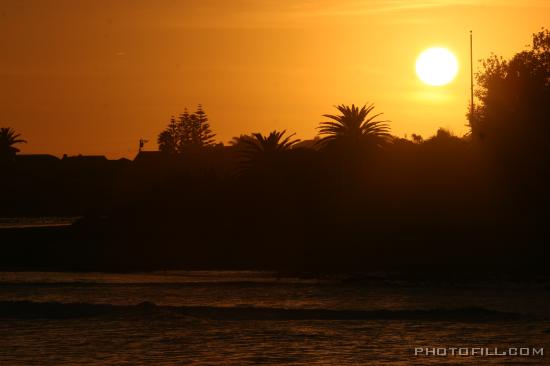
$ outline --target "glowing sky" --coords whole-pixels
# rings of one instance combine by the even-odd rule
[[[492,52],[507,57],[529,45],[532,33],[549,26],[550,0],[422,0],[179,0],[116,0],[0,0],[0,126],[12,126],[30,142],[22,147],[23,153],[84,154],[105,154],[111,158],[135,156],[139,138],[150,139],[147,149],[156,149],[156,137],[173,115],[202,102],[219,140],[225,142],[242,133],[287,129],[302,139],[313,138],[322,114],[334,112],[332,105],[374,102],[377,110],[392,121],[392,132],[396,135],[419,133],[428,138],[441,126],[460,134],[466,132],[465,117],[469,94],[469,29],[474,31],[474,59],[486,57]],[[415,60],[421,51],[432,46],[448,47],[458,57],[460,71],[453,83],[443,87],[431,87],[422,83],[415,74]]]

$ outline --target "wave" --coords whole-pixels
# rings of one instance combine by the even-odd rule
[[[15,217],[13,218],[0,218],[0,229],[13,229],[20,228],[18,229],[30,228],[51,227],[70,226],[82,217]]]
[[[62,319],[96,317],[141,317],[180,316],[219,320],[414,320],[437,321],[465,321],[470,322],[493,321],[516,320],[522,318],[520,314],[493,310],[477,307],[473,307],[449,309],[443,308],[411,310],[371,310],[367,311],[357,310],[301,309],[246,307],[177,306],[162,306],[149,302],[145,302],[135,305],[123,305],[83,303],[38,302],[26,301],[0,301],[0,318],[35,319]]]
[[[333,283],[314,282],[297,282],[273,279],[275,280],[257,281],[196,281],[174,282],[102,282],[86,281],[46,282],[48,281],[40,282],[23,281],[17,282],[12,281],[6,282],[0,281],[0,287],[5,288],[20,288],[27,287],[31,288],[36,287],[53,288],[76,287],[142,287],[153,286],[156,288],[167,288],[204,287],[255,287],[259,286],[266,287],[275,287],[286,286],[305,287],[313,285],[318,287],[323,286],[329,286]]]

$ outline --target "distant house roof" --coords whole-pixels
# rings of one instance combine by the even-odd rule
[[[64,155],[62,160],[65,161],[72,161],[85,162],[83,161],[90,162],[103,162],[109,160],[103,155],[82,155],[70,156]]]
[[[158,151],[140,151],[134,159],[134,162],[142,163],[155,162],[162,160],[165,155],[162,152]]]
[[[49,163],[58,162],[61,160],[55,156],[48,154],[20,154],[15,157],[16,162],[25,163]]]

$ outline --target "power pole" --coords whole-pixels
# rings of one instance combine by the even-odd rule
[[[471,29],[470,32],[470,65],[471,77],[470,94],[471,99],[470,104],[470,126],[472,125],[474,116],[474,101],[473,80],[473,37]]]

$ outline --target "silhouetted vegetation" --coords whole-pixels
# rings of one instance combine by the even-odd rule
[[[159,137],[159,152],[142,151],[132,163],[105,161],[89,158],[56,160],[18,156],[11,179],[1,190],[18,194],[1,207],[3,215],[37,214],[82,215],[87,216],[62,239],[53,234],[49,248],[59,245],[52,255],[42,251],[31,260],[47,258],[54,265],[104,266],[110,268],[148,268],[195,267],[374,270],[379,269],[420,270],[430,268],[464,271],[492,269],[547,270],[549,230],[544,218],[550,204],[549,193],[550,40],[549,32],[545,30],[535,35],[533,47],[507,61],[494,56],[485,61],[483,71],[479,75],[478,106],[471,122],[472,134],[462,138],[442,129],[427,139],[413,133],[412,140],[390,136],[389,122],[380,119],[371,103],[362,107],[338,105],[338,115],[326,114],[315,140],[298,141],[284,131],[273,131],[267,136],[257,133],[235,137],[229,146],[216,145],[206,115],[200,106],[194,114],[186,112],[171,121]],[[16,256],[3,257],[3,266],[29,263]],[[83,242],[79,251],[68,246]]]
[[[342,115],[337,115],[325,114],[324,117],[331,119],[331,121],[321,122],[319,128],[319,133],[323,136],[320,141],[322,145],[331,147],[335,145],[340,147],[359,146],[380,148],[390,138],[388,121],[376,120],[382,113],[371,115],[375,105],[365,105],[360,109],[354,105],[350,107],[345,105],[340,105],[336,107]]]
[[[284,137],[286,131],[272,131],[268,136],[264,136],[260,133],[254,133],[250,136],[242,136],[238,138],[234,138],[234,145],[241,157],[240,166],[241,172],[250,172],[253,170],[262,170],[265,174],[280,168],[276,165],[284,164],[284,156],[299,140],[292,140],[294,134]]]
[[[177,121],[173,116],[169,124],[166,129],[159,134],[158,140],[159,150],[165,153],[173,154],[182,152],[188,148],[198,148],[211,146],[215,144],[214,136],[210,128],[208,118],[201,105],[199,105],[196,112],[190,114],[186,109],[179,117]]]
[[[547,188],[550,180],[550,33],[546,28],[534,34],[531,47],[514,55],[511,59],[506,60],[501,57],[494,55],[482,61],[482,71],[477,74],[478,87],[476,93],[479,102],[470,125],[472,134],[473,144],[480,149],[480,158],[490,159],[494,175],[501,183],[501,189],[505,189],[508,196],[513,198],[530,209],[524,212],[524,218],[532,222],[540,222],[540,216],[546,211],[549,198]]]
[[[481,103],[476,110],[471,126],[473,136],[483,140],[487,139],[492,143],[500,144],[518,152],[527,147],[535,149],[549,149],[548,139],[550,135],[550,125],[548,121],[550,110],[550,32],[544,29],[534,35],[531,49],[518,53],[509,60],[505,60],[501,57],[494,55],[482,61],[482,70],[476,77],[478,85],[476,95]]]
[[[9,128],[0,128],[0,163],[5,162],[13,162],[15,156],[20,150],[16,147],[14,145],[28,142],[22,139],[21,140],[21,135],[16,133],[13,129]]]

